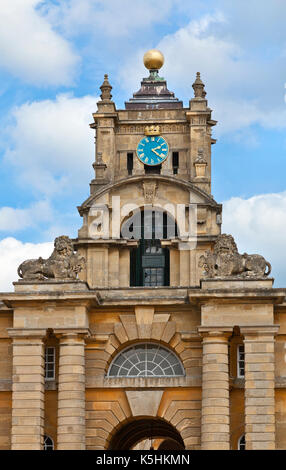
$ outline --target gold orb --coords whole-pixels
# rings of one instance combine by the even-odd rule
[[[157,70],[161,68],[163,66],[164,62],[164,56],[160,51],[155,49],[151,49],[144,54],[143,61],[146,68],[150,70]]]

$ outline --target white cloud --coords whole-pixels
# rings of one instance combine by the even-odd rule
[[[61,2],[54,4],[46,5],[47,14],[51,21],[63,29],[67,34],[72,35],[89,32],[93,36],[105,36],[113,37],[130,36],[135,30],[138,35],[138,30],[149,29],[152,24],[157,23],[164,22],[167,18],[173,7],[181,3],[179,0],[164,0],[164,2],[160,2],[152,0],[120,0],[61,0]]]
[[[232,22],[232,33],[233,37],[238,37],[241,42],[245,44],[247,48],[251,47],[255,47],[263,42],[265,43],[264,55],[275,53],[271,46],[276,43],[281,46],[285,40],[285,25],[286,5],[285,0],[274,0],[264,3],[262,8],[261,0],[241,0],[238,2],[229,2],[229,0],[218,0],[217,5],[224,10]]]
[[[272,265],[272,274],[277,280],[276,285],[278,284],[285,287],[286,283],[285,248],[286,216],[286,190],[285,192],[273,194],[264,194],[245,199],[236,197],[224,202],[223,209],[223,224],[222,228],[223,232],[232,234],[235,238],[240,252],[255,253],[263,255]]]
[[[53,30],[51,25],[44,16],[42,16],[37,8],[42,4],[42,0],[1,0],[0,21],[0,67],[4,68],[17,77],[33,84],[40,85],[70,85],[73,81],[75,72],[79,59],[73,51],[70,45],[66,40]]]
[[[20,209],[9,207],[0,207],[0,232],[15,232],[20,231],[37,226],[39,223],[46,222],[50,222],[53,218],[53,212],[50,205],[47,201],[40,201],[33,204],[28,208]]]
[[[0,241],[0,264],[1,268],[0,273],[0,292],[11,291],[13,290],[12,282],[18,280],[17,268],[21,263],[27,259],[32,259],[40,257],[47,258],[51,255],[53,248],[53,243],[39,243],[41,244],[24,243],[14,238],[9,237]]]
[[[49,197],[62,190],[71,192],[83,183],[87,184],[93,176],[93,171],[91,165],[94,160],[94,132],[89,128],[89,124],[92,120],[92,112],[96,111],[97,97],[85,96],[81,98],[76,98],[70,95],[60,95],[54,100],[47,100],[36,102],[26,103],[19,107],[13,109],[11,113],[11,124],[2,136],[3,146],[9,143],[4,158],[5,162],[14,165],[19,179],[26,190],[34,190]]]

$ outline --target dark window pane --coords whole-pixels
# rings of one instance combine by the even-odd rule
[[[128,153],[127,156],[127,165],[128,175],[132,175],[133,169],[133,153]]]
[[[173,152],[172,157],[173,173],[173,174],[177,174],[178,173],[179,163],[179,152]]]
[[[180,364],[175,365],[173,366],[174,374],[177,375],[183,375],[183,373],[182,368]]]
[[[112,376],[116,376],[119,370],[119,367],[117,365],[113,365],[110,370],[110,375]]]

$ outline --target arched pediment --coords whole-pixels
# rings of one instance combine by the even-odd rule
[[[172,203],[189,204],[189,203],[206,205],[211,207],[219,212],[221,211],[221,205],[216,202],[211,196],[190,182],[178,179],[171,176],[159,175],[137,175],[106,185],[101,189],[87,199],[78,209],[81,215],[95,204],[106,202],[109,196],[121,196],[126,200],[130,199],[131,202],[137,201],[139,205],[145,198],[145,203],[152,202]],[[154,200],[151,201],[152,197],[152,185],[153,183]]]

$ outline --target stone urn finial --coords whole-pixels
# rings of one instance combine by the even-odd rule
[[[112,87],[109,82],[108,79],[108,74],[105,74],[104,77],[104,81],[100,88],[102,93],[101,94],[101,100],[104,101],[111,101],[112,97],[111,93]]]
[[[194,90],[195,99],[196,98],[202,98],[204,99],[206,95],[207,94],[205,90],[204,91],[205,86],[201,79],[200,74],[200,72],[197,72],[196,79],[192,86]]]
[[[96,163],[101,164],[103,163],[102,156],[102,152],[98,152],[97,154]]]
[[[198,151],[198,155],[194,163],[196,173],[196,177],[198,178],[202,178],[206,177],[206,172],[207,162],[204,157],[204,154],[203,149],[199,149]]]

